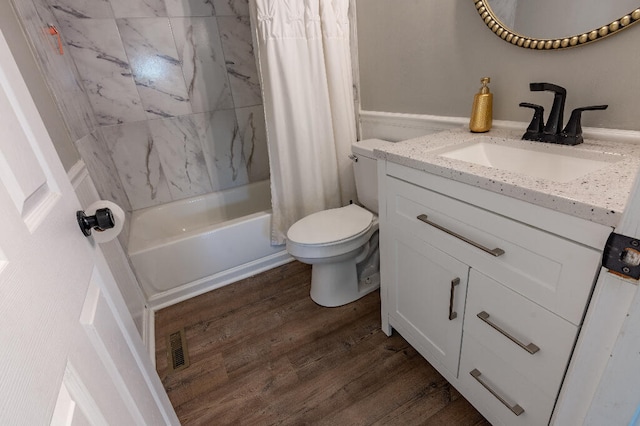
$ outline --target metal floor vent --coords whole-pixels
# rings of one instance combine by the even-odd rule
[[[168,334],[167,338],[168,356],[168,365],[170,372],[178,371],[188,367],[189,365],[189,358],[184,329]]]

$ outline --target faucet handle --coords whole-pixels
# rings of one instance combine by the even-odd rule
[[[594,106],[588,106],[574,109],[566,126],[559,136],[558,143],[568,145],[576,145],[583,142],[581,122],[581,116],[583,111],[594,110],[604,110],[608,108],[608,105],[598,105]]]
[[[540,141],[542,133],[544,129],[544,125],[543,120],[544,110],[543,106],[526,102],[522,102],[518,106],[534,109],[534,114],[530,123],[525,133],[521,138],[525,140]]]

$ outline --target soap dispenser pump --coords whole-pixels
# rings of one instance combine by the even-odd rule
[[[490,130],[492,125],[492,107],[493,95],[490,91],[488,85],[490,81],[490,77],[483,77],[481,80],[482,85],[478,93],[474,97],[472,111],[469,126],[471,132],[481,133],[482,132],[486,132]]]

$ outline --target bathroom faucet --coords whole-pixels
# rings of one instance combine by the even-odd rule
[[[543,114],[544,110],[542,106],[524,102],[519,104],[519,106],[534,109],[534,115],[530,124],[522,139],[536,141],[549,142],[567,145],[576,145],[583,142],[581,123],[581,115],[583,111],[592,110],[602,110],[607,109],[608,105],[600,105],[583,107],[574,109],[568,122],[563,130],[563,116],[566,97],[566,89],[557,85],[549,83],[530,83],[530,91],[551,91],[555,93],[554,100],[546,125],[543,123]]]
[[[551,91],[555,93],[553,104],[545,126],[539,140],[545,142],[557,142],[559,134],[563,125],[563,115],[566,97],[566,89],[557,85],[549,83],[530,83],[530,91]]]

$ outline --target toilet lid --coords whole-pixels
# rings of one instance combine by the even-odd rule
[[[353,237],[363,232],[369,228],[373,218],[373,214],[367,210],[354,204],[343,207],[321,211],[307,216],[300,220],[290,227],[287,234],[287,238],[292,241],[301,244],[326,244],[339,241]]]

